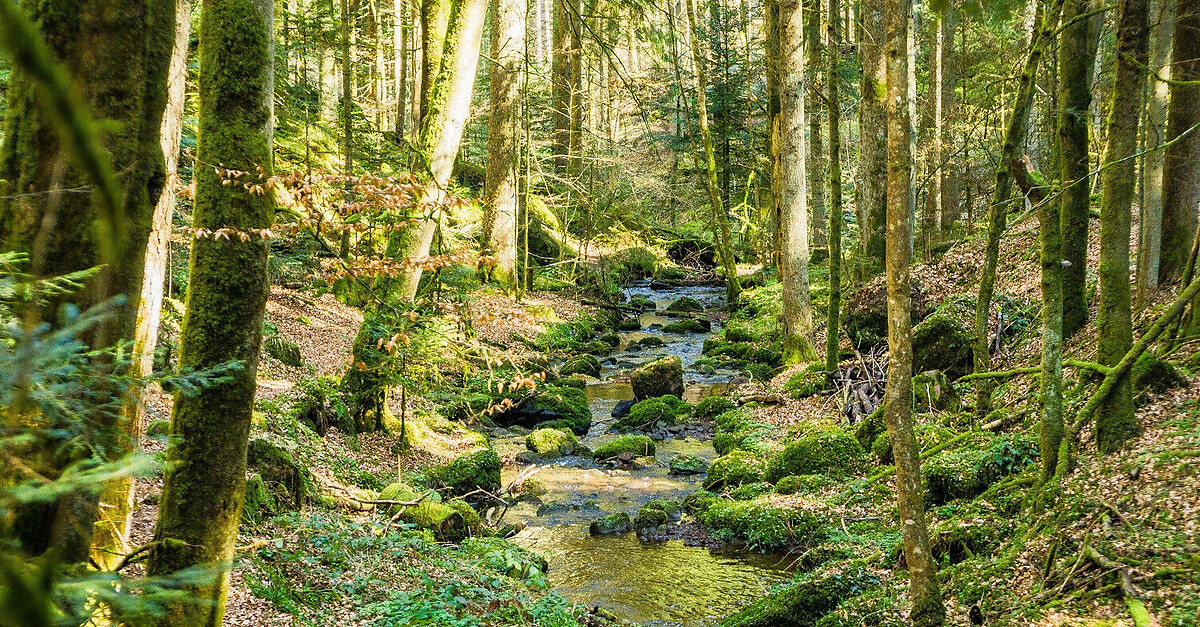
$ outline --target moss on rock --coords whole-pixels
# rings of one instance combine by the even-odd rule
[[[914,409],[921,411],[943,411],[958,412],[960,405],[960,397],[946,374],[939,370],[929,370],[912,377],[913,403]]]
[[[543,458],[556,458],[561,456],[574,454],[581,445],[573,432],[549,428],[542,428],[534,431],[527,435],[525,441],[526,447],[532,452]]]
[[[693,416],[698,419],[713,419],[717,416],[735,408],[736,406],[732,401],[725,397],[716,395],[706,397],[697,403],[693,411]]]
[[[681,318],[670,323],[664,326],[662,330],[667,333],[681,334],[690,333],[705,333],[711,331],[711,324],[708,320],[704,320],[691,318]]]
[[[613,427],[619,430],[642,429],[654,426],[660,423],[671,425],[677,424],[680,419],[690,414],[692,407],[675,396],[665,395],[657,398],[652,398],[640,401],[631,407],[628,413],[614,422]]]
[[[1150,390],[1157,393],[1161,393],[1186,384],[1186,380],[1171,363],[1160,358],[1151,351],[1146,351],[1136,360],[1131,369],[1130,374],[1133,387],[1138,391]]]
[[[824,475],[805,474],[807,475],[790,475],[783,477],[776,481],[774,489],[775,493],[780,494],[787,495],[799,493],[814,493],[824,488],[832,483],[829,477]]]
[[[257,474],[252,474],[247,477],[245,494],[243,502],[242,519],[244,523],[257,524],[276,511],[276,503],[264,480]]]
[[[801,399],[809,397],[830,389],[829,376],[824,369],[824,364],[814,363],[794,373],[784,384],[784,388],[793,399]]]
[[[774,482],[788,475],[815,474],[823,474],[839,476],[848,474],[863,462],[863,451],[857,440],[852,436],[839,428],[830,425],[812,431],[787,444],[769,463],[764,476],[767,481]]]
[[[248,444],[247,453],[247,466],[258,473],[272,493],[277,506],[286,509],[297,509],[315,494],[314,480],[307,468],[297,462],[291,451],[283,446],[274,438],[266,436],[251,438]]]
[[[448,464],[430,469],[427,473],[429,480],[453,496],[461,496],[479,489],[494,493],[500,490],[501,484],[500,478],[501,460],[493,449],[481,449],[460,456]]]
[[[812,511],[791,506],[776,506],[764,498],[745,501],[714,499],[697,515],[700,522],[709,530],[758,551],[776,551],[798,546],[814,545],[825,536],[825,521],[823,517]]]
[[[669,394],[681,398],[684,391],[682,362],[678,356],[670,356],[651,363],[636,370],[631,373],[631,385],[636,400],[659,397]]]
[[[861,563],[810,575],[775,589],[768,595],[723,621],[720,627],[775,627],[812,625],[834,610],[843,602],[858,595],[880,583],[879,577]]]
[[[709,490],[719,490],[725,488],[734,488],[745,483],[762,481],[765,464],[762,459],[748,452],[740,450],[734,450],[718,458],[712,463],[704,483],[704,489]]]
[[[666,311],[672,313],[689,313],[702,312],[704,309],[703,305],[697,300],[688,296],[684,296],[671,303],[666,307]]]
[[[623,512],[617,512],[591,522],[589,526],[589,531],[590,535],[613,535],[622,534],[632,530],[633,524],[628,514]]]
[[[593,451],[593,458],[597,460],[611,459],[626,453],[634,456],[655,455],[655,443],[647,437],[642,435],[628,435],[600,445]]]
[[[693,475],[706,473],[709,467],[709,463],[703,459],[693,454],[680,454],[673,457],[669,463],[669,474],[674,475]]]
[[[288,340],[278,335],[274,335],[263,340],[263,350],[282,363],[288,366],[295,367],[299,367],[303,365],[303,360],[298,345],[294,342]]]
[[[930,370],[941,370],[955,377],[965,375],[971,366],[971,347],[973,336],[971,329],[963,322],[949,313],[939,310],[923,320],[912,329],[913,354],[912,354],[914,372],[922,372]]]

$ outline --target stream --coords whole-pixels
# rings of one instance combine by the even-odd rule
[[[540,505],[523,502],[508,512],[509,520],[526,520],[527,526],[512,541],[545,555],[549,561],[548,583],[559,595],[576,604],[602,607],[622,619],[659,627],[712,627],[742,606],[764,596],[772,586],[790,578],[784,556],[686,546],[679,540],[642,542],[634,532],[616,536],[590,536],[587,524],[607,514],[623,511],[633,517],[647,500],[663,498],[677,501],[700,488],[704,476],[669,476],[666,464],[675,454],[692,453],[711,462],[716,456],[710,440],[676,436],[657,443],[658,467],[629,470],[601,468],[590,460],[570,455],[541,468],[535,476],[549,488]],[[634,399],[629,383],[617,381],[632,369],[668,355],[680,356],[684,368],[686,401],[695,403],[737,373],[719,370],[709,375],[696,372],[693,366],[700,357],[704,339],[721,330],[716,320],[710,333],[664,334],[660,327],[673,320],[662,313],[668,304],[685,295],[696,299],[710,309],[724,305],[723,287],[680,287],[656,291],[644,283],[625,290],[630,297],[643,296],[655,302],[658,311],[641,314],[642,331],[621,332],[622,345],[604,364],[601,378],[585,387],[594,422],[582,442],[591,449],[620,435],[609,431],[612,410],[619,401]],[[498,437],[493,444],[500,453],[524,451],[524,436],[509,435]],[[625,346],[650,334],[660,337],[665,345],[629,352]],[[505,469],[505,484],[521,469]]]

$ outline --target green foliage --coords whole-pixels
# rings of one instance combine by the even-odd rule
[[[764,482],[757,482],[744,484],[730,491],[730,497],[736,500],[751,500],[772,492],[774,488],[771,484]]]
[[[836,608],[844,601],[861,594],[880,583],[879,577],[860,562],[833,569],[806,575],[796,581],[777,588],[767,596],[722,622],[720,627],[773,627],[781,625],[813,625]]]
[[[687,417],[691,412],[692,406],[672,395],[665,395],[657,398],[646,399],[635,404],[626,415],[614,422],[613,427],[619,430],[648,428],[660,423],[674,425],[682,418]]]
[[[355,429],[338,380],[327,375],[302,379],[297,383],[296,388],[299,394],[290,407],[290,411],[295,418],[323,436],[329,427],[335,427],[340,431],[353,434]]]
[[[830,389],[829,377],[824,370],[824,364],[814,363],[796,372],[784,383],[784,389],[795,399],[802,399]]]
[[[636,456],[653,456],[656,449],[654,442],[644,435],[627,435],[597,446],[593,452],[593,458],[597,460],[603,460],[615,458],[626,453]]]
[[[723,530],[731,540],[744,544],[753,551],[777,551],[799,546],[811,546],[825,536],[824,521],[820,516],[810,511],[789,506],[785,507],[776,506],[763,499],[744,501],[716,499],[698,514],[699,521],[710,530]]]
[[[791,495],[799,492],[806,493],[811,493],[819,491],[833,483],[829,477],[825,475],[813,475],[788,475],[777,480],[775,484],[774,491],[778,494]]]
[[[842,476],[855,470],[862,462],[864,456],[861,447],[855,438],[841,429],[831,425],[822,425],[786,445],[784,449],[772,458],[766,469],[764,477],[768,482],[774,482],[788,475],[823,474]]]
[[[693,417],[697,419],[713,419],[719,415],[736,408],[735,404],[727,398],[722,396],[707,396],[698,403],[693,410]]]
[[[740,450],[734,450],[716,459],[712,464],[704,483],[704,489],[709,490],[718,490],[724,488],[734,488],[742,484],[762,481],[765,464],[762,459],[751,453]]]
[[[620,250],[611,257],[613,264],[612,271],[619,277],[622,282],[652,277],[656,274],[661,260],[661,256],[649,248],[641,247],[633,247]]]
[[[673,475],[689,475],[702,474],[706,473],[709,467],[709,463],[703,459],[693,454],[680,454],[671,458],[669,465],[669,473]]]

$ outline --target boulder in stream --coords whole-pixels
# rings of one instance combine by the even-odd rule
[[[711,324],[707,319],[685,318],[680,318],[670,323],[663,327],[664,332],[677,334],[694,333],[702,333],[711,331]]]
[[[491,418],[499,425],[509,427],[516,425],[529,428],[546,427],[569,429],[577,435],[585,435],[591,424],[591,415],[584,390],[566,386],[560,386],[551,384],[541,388],[534,394],[518,401],[505,410],[496,412]]]
[[[631,435],[621,437],[596,447],[593,453],[593,458],[597,460],[605,460],[619,457],[624,454],[629,455],[631,459],[638,456],[649,455],[654,455],[656,449],[655,444],[650,438],[642,435]]]
[[[611,412],[611,416],[614,418],[622,418],[629,414],[631,408],[635,405],[637,401],[631,400],[622,400],[615,405]]]
[[[668,356],[636,370],[631,375],[631,384],[635,399],[640,400],[659,397],[669,394],[682,398],[684,391],[682,362],[678,356]]]
[[[580,444],[573,432],[550,428],[540,428],[527,435],[525,441],[526,447],[532,452],[545,459],[550,459],[573,454],[580,448]]]
[[[693,313],[702,312],[704,309],[703,305],[695,299],[687,296],[684,296],[669,304],[665,310],[669,313]]]
[[[560,377],[566,377],[577,374],[595,378],[599,378],[601,371],[601,364],[596,356],[589,354],[581,354],[570,358],[559,367],[558,373]]]
[[[657,425],[676,425],[680,419],[689,415],[691,411],[691,405],[684,402],[677,397],[668,394],[660,397],[643,400],[633,405],[625,416],[618,419],[613,425],[616,430],[643,429]]]
[[[679,454],[672,458],[669,463],[669,473],[672,475],[690,475],[703,474],[707,472],[710,464],[702,458],[692,454]]]
[[[588,532],[592,535],[616,535],[626,533],[633,528],[633,524],[628,514],[621,512],[607,515],[590,523]]]

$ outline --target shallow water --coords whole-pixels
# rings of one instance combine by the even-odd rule
[[[547,556],[550,563],[548,583],[567,600],[586,606],[598,605],[627,620],[661,627],[715,627],[722,618],[765,594],[773,586],[789,578],[784,557],[686,546],[681,541],[641,542],[634,532],[619,536],[591,537],[587,525],[603,515],[623,511],[633,517],[646,501],[658,498],[678,500],[700,488],[703,478],[670,476],[666,465],[676,454],[689,453],[711,460],[716,456],[709,440],[678,438],[657,442],[657,465],[629,470],[600,468],[588,459],[570,456],[542,466],[535,475],[550,491],[539,503],[520,503],[509,511],[508,520],[524,520],[528,525],[513,541]],[[642,313],[643,330],[622,333],[622,349],[605,363],[602,377],[585,388],[593,416],[593,427],[582,440],[590,449],[621,434],[608,432],[612,410],[618,402],[634,398],[629,383],[619,380],[631,369],[667,355],[679,355],[685,370],[685,400],[695,403],[729,380],[732,371],[703,375],[689,370],[699,357],[706,334],[667,334],[657,328],[673,320],[659,313]],[[642,295],[656,302],[659,312],[680,296],[692,296],[709,308],[724,305],[722,288],[690,287],[656,291],[639,285],[626,290],[630,296]],[[511,435],[498,437],[493,443],[501,454],[524,451],[524,436]],[[630,340],[656,334],[667,344],[631,353],[623,350]],[[505,468],[506,484],[520,470]],[[720,331],[719,322],[714,321],[713,332]]]

